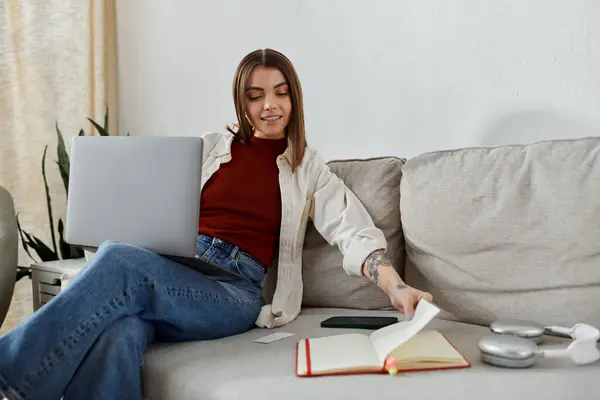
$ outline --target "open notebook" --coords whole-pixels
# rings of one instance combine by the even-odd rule
[[[434,330],[422,330],[439,313],[440,309],[427,301],[421,299],[411,321],[402,321],[377,330],[368,335],[359,333],[343,334],[317,338],[306,338],[297,342],[297,356],[296,375],[301,376],[315,376],[324,375],[380,373],[386,372],[385,363],[390,356],[397,360],[397,369],[401,372],[425,370],[457,368],[469,368],[471,364],[442,334]]]

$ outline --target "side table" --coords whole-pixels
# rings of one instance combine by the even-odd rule
[[[80,271],[86,266],[87,262],[86,258],[72,259],[35,263],[30,266],[31,270],[33,297],[33,308],[34,312],[47,303],[54,297],[59,294]]]

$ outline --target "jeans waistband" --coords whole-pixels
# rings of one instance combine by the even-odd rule
[[[202,241],[216,247],[218,247],[227,252],[231,253],[231,256],[234,257],[239,253],[243,253],[247,257],[248,257],[257,264],[261,266],[265,270],[266,270],[265,266],[259,261],[255,259],[252,255],[245,251],[241,249],[236,245],[216,237],[200,234],[198,236],[198,240]]]
[[[235,254],[242,249],[235,245],[223,240],[218,238],[205,235],[198,235],[198,239],[206,243],[222,248],[222,249]]]

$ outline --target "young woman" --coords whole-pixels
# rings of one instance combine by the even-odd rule
[[[316,228],[329,242],[338,246],[344,256],[343,268],[348,274],[368,278],[388,295],[392,304],[409,319],[420,297],[432,302],[431,295],[405,285],[385,254],[387,242],[358,199],[306,144],[301,86],[293,65],[283,54],[272,50],[257,50],[244,57],[237,69],[233,84],[233,96],[238,122],[223,133],[205,134],[204,173],[197,253],[199,257],[220,265],[246,278],[208,276],[139,247],[111,242],[102,243],[95,257],[70,286],[21,325],[0,339],[0,392],[9,399],[99,399],[142,399],[140,368],[147,345],[153,341],[209,340],[242,333],[256,326],[269,328],[283,325],[293,320],[300,311],[302,295],[301,274],[301,255],[307,220],[311,218]],[[276,259],[277,285],[271,305],[262,303],[262,282],[272,259]]]

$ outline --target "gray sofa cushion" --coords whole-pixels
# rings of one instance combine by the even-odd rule
[[[479,338],[489,333],[489,329],[462,323],[439,320],[432,321],[425,329],[435,329],[444,334],[471,363],[471,368],[463,369],[406,373],[393,377],[384,374],[335,376],[314,378],[300,378],[295,375],[295,344],[304,337],[315,337],[352,332],[370,333],[370,331],[319,328],[319,322],[333,315],[399,315],[395,312],[330,309],[304,309],[298,318],[287,326],[270,330],[256,329],[243,334],[218,340],[177,344],[153,344],[147,353],[142,371],[145,397],[151,400],[183,399],[190,400],[211,400],[254,399],[258,400],[305,399],[334,399],[363,400],[371,398],[383,399],[506,400],[511,398],[537,400],[596,399],[600,390],[600,363],[583,367],[576,367],[563,360],[538,360],[535,367],[527,370],[511,370],[485,365],[480,361],[477,346]],[[276,331],[291,332],[297,335],[269,344],[253,343],[255,339]],[[567,345],[565,339],[547,338],[547,344]]]
[[[600,250],[600,138],[581,138],[493,148],[468,148],[424,154],[407,161],[403,169],[401,209],[407,252],[406,279],[408,283],[431,292],[436,303],[459,320],[486,325],[500,317],[532,319],[544,324],[572,325],[578,322],[586,322],[600,327]]]
[[[303,306],[312,307],[330,307],[372,309],[391,308],[390,299],[375,285],[365,278],[349,277],[342,268],[342,256],[337,246],[331,246],[326,242],[309,221],[303,252]],[[399,187],[403,160],[391,157],[370,159],[333,161],[328,163],[332,171],[341,178],[356,195],[371,215],[376,226],[382,230],[388,242],[388,254],[399,273],[403,275],[405,258],[404,243],[400,222],[399,203]]]

